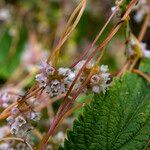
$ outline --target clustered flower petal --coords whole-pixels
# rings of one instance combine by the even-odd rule
[[[9,104],[10,100],[10,98],[7,92],[3,92],[3,90],[0,94],[0,104],[2,108],[6,108]]]
[[[84,90],[85,92],[89,89],[91,89],[94,93],[98,93],[103,92],[104,94],[109,85],[107,82],[110,80],[109,75],[111,74],[107,73],[108,69],[108,66],[104,65],[100,66],[99,68],[99,66],[97,67],[96,72],[95,71],[91,78],[89,82]],[[77,83],[76,88],[79,88],[83,83],[89,74],[91,70],[94,66],[94,63],[90,62],[85,66],[85,69],[84,69],[82,74],[78,82]],[[84,64],[85,62],[85,60],[81,61],[75,66],[76,73],[77,72],[78,72]]]
[[[45,61],[42,61],[39,66],[40,72],[40,73],[36,75],[36,80],[39,84],[39,87],[43,87],[45,88],[45,92],[49,94],[52,97],[61,94],[65,93],[68,89],[70,85],[75,77],[75,73],[70,69],[68,68],[64,68],[62,67],[58,69],[56,69],[51,65],[52,64]]]
[[[11,115],[6,119],[8,123],[10,126],[10,132],[18,137],[24,138],[26,139],[28,135],[28,132],[33,129],[33,126],[29,123],[33,120],[34,121],[39,121],[40,115],[40,113],[29,110],[31,111],[27,111],[24,112],[20,111],[17,107],[13,107],[15,108],[12,108],[11,113]]]
[[[72,70],[69,68],[64,68],[62,67],[57,69],[53,67],[52,67],[51,63],[45,62],[47,61],[42,61],[40,64],[40,73],[36,75],[36,80],[39,84],[39,87],[44,87],[44,89],[51,97],[56,96],[63,93],[67,92],[71,84],[75,78],[75,77],[84,64],[85,62],[85,60],[81,60]],[[98,93],[102,92],[105,93],[107,86],[108,88],[108,83],[107,83],[110,78],[109,77],[109,73],[107,73],[108,69],[108,66],[103,65],[100,67],[98,67],[97,71],[93,75],[91,78],[91,79],[84,91],[87,91],[88,89],[92,89],[93,92]],[[75,85],[75,88],[73,89],[78,89],[82,84],[85,80],[89,74],[91,70],[94,66],[94,63],[90,62],[86,65],[86,66],[81,76]]]

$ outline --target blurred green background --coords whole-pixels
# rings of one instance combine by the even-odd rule
[[[0,0],[0,82],[3,83],[17,70],[20,65],[25,68],[28,68],[28,65],[32,65],[37,64],[42,56],[42,51],[50,53],[53,47],[57,44],[63,30],[69,17],[77,5],[81,1],[69,0],[44,0],[40,1],[36,0]],[[62,46],[61,55],[58,66],[59,65],[69,66],[80,54],[92,41],[96,35],[103,26],[107,19],[111,13],[111,7],[115,5],[113,0],[88,0],[87,3],[86,9],[77,27],[63,47]],[[107,46],[107,50],[103,59],[103,64],[107,64],[111,72],[114,72],[120,69],[125,60],[124,53],[125,46],[124,45],[125,41],[124,34],[124,27],[122,27],[117,34]],[[111,22],[106,30],[97,43],[98,45],[102,42],[109,32],[111,28],[117,21],[117,16]],[[133,30],[136,35],[139,31],[140,25],[136,25],[135,29],[135,23],[133,20],[130,25],[134,26]],[[30,55],[32,55],[33,62],[29,62],[28,57],[31,57]],[[149,37],[145,37],[145,41],[148,41]],[[23,71],[27,72],[30,70],[24,70]]]

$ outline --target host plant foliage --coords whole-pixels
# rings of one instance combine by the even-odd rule
[[[85,150],[116,150],[120,149],[123,150],[132,149],[143,150],[141,149],[148,150],[150,147],[150,88],[150,84],[145,81],[137,75],[129,72],[126,72],[121,79],[115,78],[112,83],[112,87],[110,89],[105,95],[101,94],[96,94],[93,96],[93,100],[91,104],[85,106],[82,113],[74,123],[73,130],[68,132],[68,137],[64,144],[64,148],[59,149],[72,150],[80,149]],[[143,70],[146,66],[150,66],[147,64],[149,60],[143,65],[142,63],[141,69]],[[144,70],[148,72],[150,70]]]
[[[150,148],[150,63],[150,52],[147,48],[146,43],[143,43],[143,38],[150,23],[150,15],[149,13],[150,7],[147,7],[149,1],[143,0],[124,0],[116,1],[116,5],[112,9],[112,14],[102,28],[93,41],[70,66],[59,66],[58,64],[61,48],[74,30],[80,20],[86,6],[86,0],[82,0],[72,13],[61,36],[51,54],[44,54],[40,53],[41,62],[37,68],[32,70],[36,63],[31,61],[34,55],[34,54],[29,55],[32,57],[24,57],[25,66],[23,65],[30,76],[30,71],[33,71],[35,82],[25,93],[26,86],[21,87],[24,82],[19,84],[19,91],[13,97],[8,91],[5,93],[1,90],[0,98],[2,112],[0,115],[0,120],[6,120],[8,124],[6,126],[8,134],[13,134],[10,136],[6,137],[2,135],[0,142],[7,141],[6,143],[0,144],[0,148],[5,146],[5,150],[13,147],[17,144],[11,145],[8,141],[12,140],[16,142],[20,141],[24,149],[38,149],[45,150],[49,146],[51,147],[50,137],[54,135],[55,131],[62,120],[79,108],[85,105],[77,120],[74,121],[73,129],[68,132],[64,145],[58,149],[71,150],[83,150],[81,149],[98,150],[136,149],[138,150]],[[116,35],[120,28],[125,29],[125,48],[126,60],[120,70],[115,73],[111,74],[108,69],[108,66],[101,64],[107,46],[111,39]],[[48,131],[44,134],[43,132],[40,133],[35,127],[41,118],[41,110],[61,98],[61,102],[55,115],[51,121]],[[135,36],[130,27],[130,12],[135,11],[136,15],[135,20],[139,22],[144,21],[139,32],[139,36]],[[100,45],[96,43],[104,32],[107,26],[115,15],[116,15],[118,21],[112,28]],[[5,77],[12,70],[7,65],[13,68],[17,68],[18,60],[16,61],[12,66],[9,64],[5,65],[5,68],[0,71]],[[83,94],[87,96],[87,100],[82,103],[75,103],[75,100],[81,95]],[[18,45],[17,51],[21,52],[25,43],[20,39],[14,47]],[[33,142],[32,146],[31,140],[32,134],[36,134],[39,139],[38,146]],[[26,34],[22,31],[19,37],[23,37],[27,38]],[[27,48],[32,49],[30,44]],[[39,63],[39,59],[35,62]],[[48,115],[47,119],[52,119],[49,117]],[[29,66],[26,66],[29,61]],[[12,85],[13,91],[15,89]],[[84,104],[89,102],[89,104]]]

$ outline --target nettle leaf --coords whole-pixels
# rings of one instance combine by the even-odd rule
[[[114,78],[111,89],[104,95],[102,94],[97,94],[95,95],[91,104],[86,105],[84,109],[82,114],[78,117],[78,119],[74,121],[73,130],[68,132],[67,137],[64,144],[64,148],[59,149],[66,150],[119,150],[117,149],[126,150],[135,150],[148,149],[150,142],[150,84],[143,79],[137,75],[132,73],[127,72],[123,75],[122,79]]]

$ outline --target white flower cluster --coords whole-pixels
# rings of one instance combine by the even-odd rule
[[[36,81],[38,81],[40,87],[44,87],[46,92],[47,93],[52,97],[67,92],[76,75],[79,71],[85,62],[85,60],[81,61],[72,69],[72,70],[68,68],[62,68],[56,69],[46,62],[42,61],[42,62],[40,65],[40,74],[36,75]],[[108,86],[107,82],[109,79],[109,73],[107,73],[108,69],[108,67],[103,65],[100,68],[99,66],[96,72],[91,78],[90,82],[85,89],[86,90],[91,88],[95,93],[100,93],[102,90],[103,94]],[[89,62],[86,66],[80,78],[76,84],[75,85],[75,89],[78,89],[85,80],[89,74],[94,65],[94,64]]]
[[[10,126],[10,130],[12,134],[16,135],[17,137],[26,138],[27,138],[28,132],[29,131],[34,128],[32,126],[30,123],[31,120],[38,121],[40,116],[40,114],[36,112],[31,111],[25,112],[24,113],[20,111],[17,107],[14,107],[11,111],[11,115],[6,119]]]
[[[111,79],[109,78],[110,74],[108,72],[107,74],[108,68],[109,67],[105,65],[101,65],[103,66],[97,67],[96,72],[95,71],[85,89],[86,92],[89,88],[90,90],[91,88],[94,93],[98,93],[103,92],[104,94],[107,88],[108,88],[109,84],[107,82]],[[78,83],[77,84],[77,88],[80,87],[80,86],[85,80],[89,74],[94,65],[93,63],[89,62],[86,66],[80,78]],[[84,61],[85,60],[81,61],[75,66],[75,70],[78,72],[84,64],[86,62]]]
[[[10,100],[9,94],[8,96],[7,92],[5,92],[1,91],[0,96],[0,105],[2,108],[6,108],[9,104]]]
[[[29,150],[31,149],[27,146],[28,145],[22,142],[18,142],[17,140],[17,142],[13,140],[8,141],[6,142],[5,140],[5,143],[1,143],[0,146],[0,150]]]
[[[141,22],[146,14],[148,14],[150,10],[150,6],[148,5],[148,1],[146,0],[140,0],[136,6],[135,6],[133,10],[135,10],[136,14],[135,14],[134,18],[136,22]]]
[[[68,89],[70,85],[75,77],[75,73],[68,68],[62,68],[56,69],[50,64],[44,61],[43,60],[40,64],[40,74],[36,75],[36,81],[40,82],[39,83],[40,88],[41,87],[45,87],[46,94],[47,92],[51,97],[61,94],[65,93]]]

